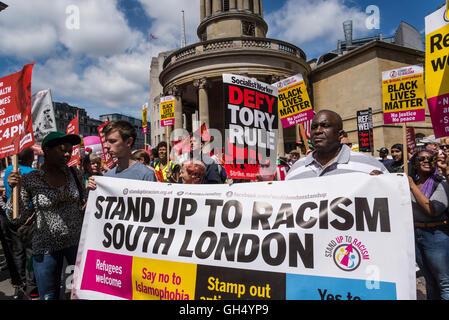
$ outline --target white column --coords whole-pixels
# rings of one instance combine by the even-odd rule
[[[208,85],[208,81],[206,78],[202,78],[194,81],[194,86],[198,88],[198,94],[199,112],[199,116],[200,124],[205,123],[207,128],[210,128],[209,114],[209,110],[208,91],[207,93]]]
[[[213,8],[212,13],[220,12],[222,9],[222,5],[221,0],[213,0]]]
[[[207,18],[209,16],[212,15],[212,9],[211,4],[212,0],[205,0],[205,14]]]
[[[206,1],[208,0],[201,0],[200,5],[200,19],[203,20],[206,16]]]

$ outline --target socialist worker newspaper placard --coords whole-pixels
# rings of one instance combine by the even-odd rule
[[[425,18],[426,46],[425,62],[426,72],[426,80],[425,85],[428,105],[435,136],[437,138],[449,136],[449,21],[446,15],[446,6],[439,9]]]
[[[225,122],[225,168],[229,177],[233,179],[239,179],[256,180],[261,166],[271,165],[274,173],[277,155],[278,131],[278,105],[277,101],[278,91],[276,87],[247,77],[229,74],[223,74]]]
[[[386,124],[403,123],[412,122],[425,121],[425,103],[424,80],[424,68],[420,65],[416,65],[382,72],[382,83],[383,101],[384,123]]]
[[[72,298],[82,299],[187,300],[264,299],[315,300],[416,299],[416,288],[413,220],[409,187],[407,177],[394,174],[375,176],[358,173],[315,178],[312,184],[309,179],[292,181],[247,183],[228,185],[198,185],[164,184],[132,180],[96,177],[97,189],[90,192],[84,220],[72,285]]]
[[[31,80],[34,63],[29,63],[21,71],[2,78],[0,78],[0,158],[11,156],[17,154],[25,148],[34,144],[34,139],[31,112]]]
[[[298,74],[296,75],[275,83],[272,85],[278,87],[278,105],[279,115],[283,128],[287,128],[294,125],[300,124],[313,119],[314,114],[308,94],[306,85],[302,75]]]

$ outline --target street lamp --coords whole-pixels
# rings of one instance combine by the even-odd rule
[[[8,7],[8,5],[0,1],[0,12]]]

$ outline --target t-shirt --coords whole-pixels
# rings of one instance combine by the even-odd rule
[[[147,167],[141,163],[137,161],[136,163],[122,171],[118,172],[117,171],[118,166],[117,166],[110,170],[105,173],[104,176],[109,177],[127,179],[147,181],[157,181],[154,172]]]
[[[360,152],[352,151],[347,145],[343,145],[337,157],[329,165],[324,168],[314,158],[315,151],[307,156],[306,158],[302,158],[295,162],[295,163],[288,172],[285,180],[291,180],[308,178],[331,175],[341,174],[355,172],[371,173],[374,170],[378,170],[384,173],[388,173],[388,171],[383,164],[371,156]]]
[[[5,169],[4,182],[5,189],[7,198],[8,201],[11,196],[11,189],[7,181],[8,178],[13,169],[13,168],[12,164]],[[20,173],[22,176],[36,170],[36,169],[27,166],[19,165]]]
[[[429,199],[433,205],[437,216],[433,217],[427,215],[420,205],[417,202],[415,197],[411,191],[412,208],[413,214],[413,218],[415,222],[425,222],[440,221],[446,218],[446,216],[442,216],[449,205],[448,199],[449,195],[449,187],[446,181],[440,182],[435,190]]]

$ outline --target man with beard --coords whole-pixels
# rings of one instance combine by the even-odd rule
[[[362,153],[353,151],[346,145],[341,143],[344,133],[342,119],[337,113],[329,110],[322,110],[315,115],[312,121],[311,130],[311,138],[312,144],[315,150],[305,158],[299,159],[292,167],[288,173],[286,180],[290,180],[340,174],[355,172],[362,172],[373,175],[376,175],[388,172],[384,166],[372,156]]]

